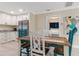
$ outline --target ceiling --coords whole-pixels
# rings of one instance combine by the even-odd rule
[[[38,13],[46,11],[55,10],[63,8],[70,6],[75,6],[79,5],[79,3],[77,2],[71,3],[73,2],[0,2],[0,11],[7,12],[5,13],[10,13],[10,11],[14,11],[14,14],[20,14],[30,12],[34,13]],[[17,10],[22,9],[23,9],[23,12],[20,12]]]

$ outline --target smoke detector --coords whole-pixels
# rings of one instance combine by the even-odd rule
[[[65,8],[66,7],[72,6],[73,2],[66,2]]]
[[[51,11],[51,9],[46,9],[46,11]]]

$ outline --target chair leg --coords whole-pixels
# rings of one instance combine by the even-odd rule
[[[20,56],[22,56],[22,49],[20,47]]]
[[[30,54],[29,52],[30,52],[28,47],[27,49],[27,56],[31,55]]]
[[[54,56],[57,56],[56,52],[55,54],[54,52]]]

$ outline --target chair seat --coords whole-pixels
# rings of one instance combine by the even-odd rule
[[[21,46],[24,48],[30,47],[30,44],[22,44]]]
[[[25,40],[21,40],[21,47],[26,48],[26,47],[30,47],[30,41],[26,40],[28,41]]]

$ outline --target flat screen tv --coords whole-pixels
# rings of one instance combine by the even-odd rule
[[[49,23],[50,30],[51,29],[58,29],[59,27],[59,22],[53,22]]]

